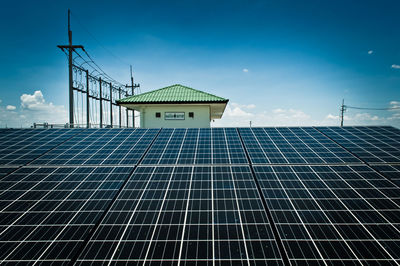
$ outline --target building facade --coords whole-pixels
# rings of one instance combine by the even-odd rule
[[[140,112],[140,128],[209,128],[211,120],[221,118],[229,100],[201,91],[178,84],[141,94],[128,97],[117,101],[118,104],[127,108]]]

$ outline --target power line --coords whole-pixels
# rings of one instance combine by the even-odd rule
[[[126,65],[130,65],[129,64],[113,53],[107,48],[101,44],[101,43],[84,25],[79,19],[78,17],[74,15],[75,14],[71,12],[71,14],[82,27],[99,45],[101,47],[112,56],[116,59],[122,63]]]
[[[366,110],[395,110],[400,109],[400,107],[383,108],[376,108],[360,107],[356,107],[352,106],[344,105],[345,108],[355,109]]]

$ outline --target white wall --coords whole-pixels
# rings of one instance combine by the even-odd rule
[[[154,105],[142,106],[139,111],[140,111],[140,127],[145,128],[158,128],[162,127],[167,128],[210,128],[210,110],[209,105],[176,105]],[[185,112],[185,120],[165,120],[165,112]],[[161,118],[156,118],[156,112],[161,112]],[[189,118],[189,112],[194,112],[194,118]]]

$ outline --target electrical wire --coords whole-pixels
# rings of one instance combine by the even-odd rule
[[[344,105],[345,108],[364,110],[396,110],[400,109],[400,107],[384,108],[372,108],[356,107]]]
[[[123,60],[119,57],[117,56],[104,46],[101,43],[84,25],[77,16],[73,15],[75,14],[71,12],[71,14],[81,26],[100,46],[101,47],[117,60],[126,65],[130,65],[128,63]]]

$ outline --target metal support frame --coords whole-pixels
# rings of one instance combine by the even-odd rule
[[[70,17],[71,13],[68,8],[68,45],[58,45],[57,47],[59,48],[68,55],[69,94],[69,127],[80,126],[75,124],[74,117],[76,111],[74,109],[74,91],[86,96],[86,126],[87,128],[91,127],[90,114],[90,104],[97,106],[95,101],[90,102],[90,98],[99,101],[100,109],[99,107],[100,128],[104,128],[103,103],[105,101],[110,103],[110,123],[108,126],[113,127],[113,106],[119,106],[119,127],[122,127],[122,107],[116,104],[116,100],[121,99],[122,95],[129,96],[128,89],[129,87],[134,95],[134,89],[139,87],[141,85],[133,83],[132,68],[131,69],[131,86],[122,86],[124,89],[120,87],[115,87],[109,80],[105,81],[100,77],[92,74],[89,70],[84,68],[80,65],[74,64],[74,51],[77,55],[76,49],[81,49],[86,53],[82,45],[72,45],[72,33],[70,23]],[[74,79],[74,71],[77,72],[86,74],[86,82],[82,83],[82,79],[80,82]],[[103,84],[109,84],[109,98],[104,92]],[[129,112],[126,108],[126,126],[129,127]],[[90,80],[94,83],[99,82],[99,87],[95,86],[90,89]],[[132,127],[135,127],[135,117],[133,109],[132,112]]]

